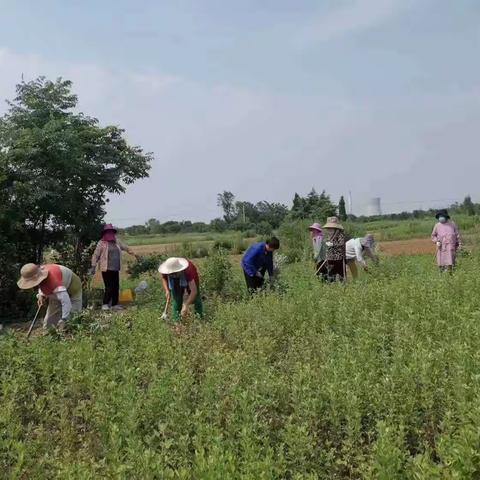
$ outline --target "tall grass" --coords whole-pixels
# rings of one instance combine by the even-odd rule
[[[429,257],[389,258],[371,274],[348,286],[319,284],[311,273],[311,264],[293,264],[284,273],[285,293],[260,295],[251,300],[207,306],[207,321],[193,323],[178,337],[159,318],[161,299],[119,316],[98,316],[67,340],[49,336],[26,343],[20,335],[11,333],[0,336],[1,385],[0,434],[0,463],[4,478],[66,479],[104,478],[263,479],[402,478],[474,478],[479,473],[480,383],[480,297],[477,293],[480,257],[465,258],[454,277],[438,275]]]

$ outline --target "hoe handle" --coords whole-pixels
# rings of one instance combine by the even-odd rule
[[[33,320],[32,321],[27,334],[27,340],[30,336],[37,319],[39,314],[42,307],[41,305],[40,305],[37,310],[36,314]]]

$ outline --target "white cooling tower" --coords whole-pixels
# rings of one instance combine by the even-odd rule
[[[381,199],[380,197],[376,197],[371,199],[370,199],[367,205],[367,216],[378,216],[382,214],[381,209]]]

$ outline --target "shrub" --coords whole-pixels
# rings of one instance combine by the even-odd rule
[[[127,273],[133,278],[138,278],[141,274],[146,273],[152,273],[157,271],[159,266],[166,258],[163,254],[154,254],[153,255],[143,256],[134,262],[130,264],[127,269]]]
[[[305,260],[311,257],[310,246],[309,241],[308,222],[298,220],[283,223],[279,229],[278,234],[280,241],[280,252],[286,256],[289,263]]]
[[[221,249],[230,251],[233,247],[233,242],[230,240],[223,239],[219,240],[216,240],[213,245],[213,250],[219,250]]]
[[[228,252],[222,249],[215,249],[205,262],[202,274],[203,284],[206,291],[218,294],[223,293],[228,282],[231,280],[232,268]]]

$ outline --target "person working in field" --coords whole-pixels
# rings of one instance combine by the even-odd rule
[[[438,222],[434,227],[431,238],[436,245],[437,249],[436,257],[438,266],[441,272],[447,271],[451,273],[456,263],[456,254],[461,244],[460,237],[456,224],[450,220],[450,217],[447,210],[443,209],[436,213],[436,217]]]
[[[265,281],[265,273],[268,272],[270,281],[271,279],[272,281],[274,272],[273,257],[273,252],[280,248],[280,243],[277,237],[273,237],[264,242],[260,242],[253,244],[247,249],[242,258],[241,263],[245,278],[248,290],[252,293],[262,288]]]
[[[344,228],[339,222],[338,217],[329,217],[326,224],[322,227],[325,233],[324,239],[326,248],[325,260],[318,270],[318,272],[323,280],[331,283],[337,281],[337,278],[344,282],[346,274],[345,262],[346,258],[345,246],[346,242]]]
[[[43,323],[45,329],[51,326],[56,326],[61,330],[64,326],[65,322],[69,319],[71,312],[79,312],[82,308],[82,286],[80,278],[69,268],[55,264],[48,264],[40,266],[30,263],[23,266],[20,272],[21,276],[17,283],[19,289],[28,289],[38,287],[37,299],[39,307],[43,305],[48,299],[48,308]]]
[[[346,244],[346,262],[353,279],[358,277],[357,261],[361,265],[364,270],[369,271],[365,257],[369,257],[376,263],[378,263],[378,259],[374,252],[375,244],[373,235],[369,234],[364,237],[351,239]]]
[[[323,239],[323,232],[321,227],[319,223],[314,223],[307,229],[310,231],[313,249],[313,257],[315,264],[317,275],[321,274],[320,273],[320,268],[325,260],[326,251],[325,246]]]
[[[172,319],[177,322],[188,315],[190,305],[194,305],[195,312],[199,317],[203,317],[203,306],[200,292],[199,277],[196,266],[189,259],[172,257],[169,258],[159,266],[158,270],[162,277],[162,282],[166,297],[167,303],[165,313],[171,303],[172,307]],[[189,296],[184,300],[185,293]]]
[[[97,245],[91,260],[91,275],[95,274],[97,264],[99,263],[105,287],[102,310],[120,310],[123,308],[119,304],[120,275],[122,251],[125,251],[137,259],[139,258],[132,250],[117,239],[116,235],[117,231],[112,224],[106,224],[103,229],[102,236]]]

